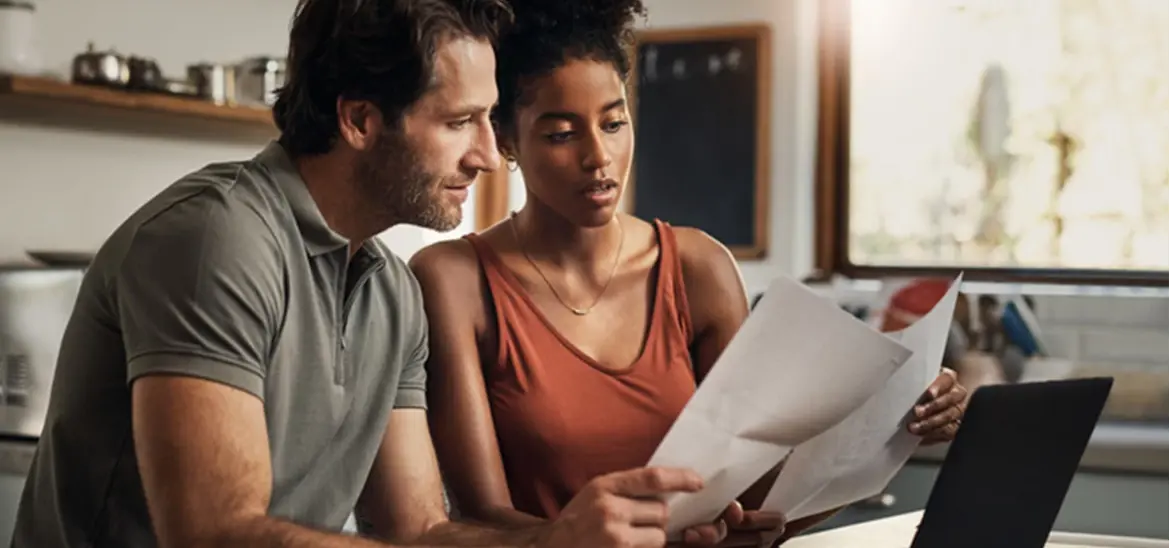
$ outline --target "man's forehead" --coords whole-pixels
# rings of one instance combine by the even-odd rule
[[[469,37],[460,37],[444,41],[436,51],[432,82],[428,95],[432,94],[445,102],[464,104],[481,104],[490,107],[496,101],[495,70],[495,57],[494,50],[488,42]]]

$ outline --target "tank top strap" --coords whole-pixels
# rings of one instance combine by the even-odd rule
[[[462,237],[469,242],[473,248],[480,263],[485,273],[489,270],[494,270],[495,263],[497,258],[490,246],[480,235],[473,233],[468,233]]]
[[[673,227],[667,222],[656,218],[654,224],[657,232],[660,249],[660,258],[659,263],[660,273],[657,291],[664,297],[660,302],[666,303],[670,309],[668,316],[674,318],[677,325],[686,340],[682,341],[688,346],[693,338],[691,318],[681,260],[679,255],[677,239]]]
[[[501,279],[506,275],[499,258],[491,247],[479,234],[469,233],[462,237],[472,245],[482,270],[494,295],[497,284],[498,285],[505,280]]]

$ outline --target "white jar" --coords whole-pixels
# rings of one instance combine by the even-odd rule
[[[0,73],[28,75],[35,75],[41,71],[41,58],[36,50],[34,17],[35,7],[31,0],[0,0]]]

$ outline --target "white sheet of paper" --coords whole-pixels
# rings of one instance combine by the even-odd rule
[[[647,464],[690,468],[701,474],[707,484],[699,493],[670,495],[667,499],[670,515],[667,531],[675,536],[685,527],[715,519],[732,500],[779,462],[794,447],[831,427],[867,401],[912,354],[905,346],[875,330],[789,277],[776,279],[702,383]]]
[[[763,505],[763,510],[783,512],[790,521],[821,513],[880,493],[918,446],[920,438],[906,431],[912,408],[939,373],[961,281],[961,274],[930,312],[906,329],[888,335],[913,351],[913,355],[885,383],[881,391],[841,422],[793,450]]]

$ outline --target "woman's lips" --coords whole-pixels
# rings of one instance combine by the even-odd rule
[[[591,183],[582,190],[582,194],[593,204],[598,207],[603,207],[611,204],[616,201],[618,185],[615,181],[607,179],[607,180],[596,181]]]

